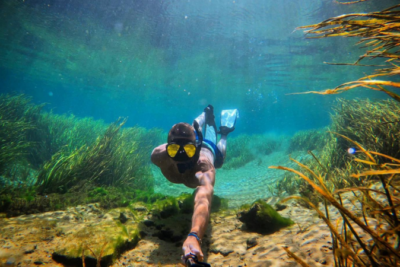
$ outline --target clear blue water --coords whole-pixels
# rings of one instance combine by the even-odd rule
[[[109,124],[121,117],[129,117],[125,126],[140,126],[148,129],[161,128],[166,132],[177,122],[191,122],[211,103],[218,115],[220,110],[238,108],[241,114],[235,130],[228,138],[227,158],[236,153],[238,161],[231,160],[236,168],[227,168],[229,161],[218,171],[214,194],[227,200],[231,209],[276,195],[286,194],[278,183],[285,175],[282,171],[267,168],[274,165],[296,168],[297,164],[289,161],[289,155],[301,162],[311,160],[312,156],[304,151],[289,151],[287,147],[290,135],[304,130],[321,128],[330,125],[332,109],[338,98],[387,99],[387,94],[365,89],[357,89],[337,95],[292,94],[311,91],[322,91],[373,73],[375,67],[364,67],[329,65],[323,62],[352,63],[365,53],[365,49],[356,45],[358,39],[346,38],[308,39],[303,30],[296,30],[298,26],[310,25],[341,14],[377,11],[398,4],[398,0],[372,0],[353,5],[340,5],[331,0],[58,0],[1,0],[0,8],[0,94],[26,94],[36,104],[47,103],[44,110],[59,114],[73,114],[79,118],[91,117]],[[27,166],[21,166],[18,157],[7,166],[9,174],[0,176],[0,193],[6,193],[0,204],[10,217],[25,213],[34,213],[61,208],[72,202],[104,201],[108,204],[126,206],[135,197],[134,186],[141,183],[157,193],[176,196],[183,192],[192,193],[193,189],[170,183],[155,165],[150,165],[149,155],[153,144],[149,145],[149,132],[157,139],[159,131],[146,132],[146,139],[137,133],[130,133],[138,139],[125,139],[107,151],[91,149],[93,140],[83,145],[78,141],[101,131],[81,122],[74,134],[61,124],[53,128],[71,135],[71,142],[48,145],[45,139],[47,131],[34,130],[27,151],[27,159],[21,160]],[[51,223],[55,237],[49,237],[47,224],[27,230],[34,238],[29,237],[18,225],[29,227],[22,219],[1,231],[2,248],[19,250],[34,246],[35,253],[27,252],[9,256],[1,251],[0,263],[28,262],[50,260],[49,252],[57,248],[59,242],[67,245],[67,235],[80,237],[84,242],[78,242],[83,255],[86,242],[83,232],[60,231],[58,226],[70,221],[56,214],[59,225]],[[300,228],[284,234],[278,244],[259,243],[260,249],[247,251],[246,261],[254,256],[270,260],[275,247],[287,242],[295,244],[298,254],[323,262],[316,252],[297,249],[317,239],[307,225],[297,224]],[[153,264],[160,259],[175,265],[179,262],[182,242],[133,249],[117,261]],[[237,223],[229,225],[218,220],[213,225],[218,241],[206,242],[206,247],[225,242],[236,250],[226,260],[207,250],[207,260],[226,263],[238,256],[246,239],[237,239]],[[55,184],[54,191],[68,194],[38,195],[43,181],[61,169],[59,181],[71,181],[75,183],[69,193],[66,184]],[[100,242],[101,238],[91,228],[102,216],[87,210],[97,218],[95,223],[74,215],[80,229],[84,219],[88,226],[82,230]],[[97,166],[105,182],[94,181],[101,175],[78,171],[87,166]],[[1,137],[3,145],[16,144],[30,134],[27,130],[12,143]],[[289,215],[317,221],[317,217],[305,213],[300,216],[291,210]],[[41,244],[35,232],[46,233]],[[364,63],[381,64],[383,60],[377,59]],[[296,231],[302,241],[292,241]],[[43,207],[35,207],[36,200],[44,202]],[[59,136],[57,131],[50,135],[53,141]],[[138,224],[136,214],[129,223]],[[77,162],[84,157],[95,160]],[[329,241],[321,251],[333,245]],[[220,226],[229,229],[221,234]],[[111,242],[122,242],[119,236]],[[115,232],[102,229],[107,235]],[[128,237],[130,229],[123,227]],[[38,258],[39,252],[47,258]],[[15,136],[8,133],[9,140]],[[384,77],[394,80],[398,77]],[[158,215],[149,218],[156,220]]]
[[[289,93],[332,88],[344,82],[352,81],[372,72],[372,68],[327,65],[322,62],[354,62],[365,50],[354,45],[357,40],[348,38],[306,39],[303,30],[294,30],[299,26],[316,23],[333,16],[345,13],[374,11],[394,5],[397,1],[374,1],[353,5],[339,5],[330,0],[321,1],[309,0],[297,1],[293,0],[193,1],[126,0],[106,1],[49,0],[43,1],[20,1],[12,0],[0,2],[0,76],[2,93],[23,93],[32,97],[35,103],[48,103],[46,109],[58,113],[71,113],[81,117],[93,117],[109,123],[120,117],[129,117],[128,126],[139,125],[147,128],[160,127],[167,131],[175,122],[182,121],[190,122],[210,103],[217,109],[238,108],[241,116],[235,134],[272,132],[277,133],[292,133],[302,130],[327,126],[330,121],[330,108],[334,103],[336,96],[302,95],[288,95]],[[339,96],[347,98],[386,98],[383,94],[359,89]]]

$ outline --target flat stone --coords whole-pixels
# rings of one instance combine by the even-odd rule
[[[258,244],[257,242],[257,238],[250,238],[252,239],[247,239],[246,243],[247,245],[247,249],[251,248],[257,245]]]

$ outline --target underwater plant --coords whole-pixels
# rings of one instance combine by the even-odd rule
[[[250,139],[248,145],[255,153],[255,154],[260,156],[267,155],[268,155],[274,152],[279,149],[283,141],[283,138],[271,135],[265,134],[254,134],[249,137]]]
[[[16,121],[11,121],[3,120],[0,116],[0,124],[1,128],[0,133],[0,174],[4,174],[8,166],[19,161],[23,161],[25,156],[29,153],[29,149],[33,147],[33,143],[26,140],[26,136],[25,134],[27,130],[32,128],[32,125],[22,120]]]
[[[35,140],[31,139],[30,136],[36,127],[34,119],[39,111],[41,107],[35,107],[30,104],[30,99],[22,95],[17,96],[5,95],[0,95],[0,174],[2,174],[15,163],[26,161],[32,151],[35,150],[36,145]]]
[[[0,130],[0,144],[1,148],[0,157],[0,171],[6,167],[12,168],[12,163],[25,161],[34,169],[39,170],[44,162],[50,160],[52,156],[62,148],[67,147],[74,149],[86,143],[95,141],[99,133],[98,128],[106,129],[106,125],[97,123],[89,119],[76,119],[74,116],[56,115],[52,113],[43,113],[42,109],[45,105],[35,105],[31,103],[31,99],[24,95],[10,96],[12,95],[0,95],[0,121],[2,126]]]
[[[54,155],[50,161],[46,163],[38,177],[37,184],[40,193],[58,192],[62,193],[66,192],[73,187],[91,184],[99,186],[103,185],[107,186],[111,185],[116,186],[131,186],[137,189],[142,189],[151,188],[153,184],[153,178],[148,166],[142,167],[144,161],[143,154],[137,152],[139,144],[131,137],[135,134],[134,130],[129,129],[121,133],[119,133],[126,120],[120,120],[110,125],[102,137],[100,137],[91,145],[78,148],[69,153],[63,150]]]
[[[400,106],[396,101],[388,100],[377,102],[372,102],[368,100],[348,100],[338,99],[336,104],[333,108],[332,123],[326,143],[322,151],[316,157],[311,151],[309,152],[313,157],[315,161],[308,163],[310,167],[317,171],[326,173],[325,183],[333,190],[354,186],[360,186],[361,182],[350,177],[351,173],[362,171],[364,165],[359,162],[353,160],[354,154],[349,153],[349,150],[356,150],[353,143],[346,138],[336,138],[339,136],[345,136],[365,147],[370,151],[375,151],[396,158],[400,156],[400,144],[397,142],[400,129],[400,123],[389,123],[400,119]],[[386,158],[377,156],[376,160],[381,164],[387,162]]]
[[[398,217],[400,205],[400,200],[397,196],[400,192],[398,187],[400,170],[400,160],[377,152],[367,151],[358,143],[344,136],[339,135],[357,147],[358,154],[352,159],[371,168],[352,175],[352,179],[363,179],[363,186],[347,188],[332,192],[327,187],[322,175],[316,173],[308,167],[294,160],[309,176],[302,172],[282,166],[270,166],[270,168],[285,170],[294,173],[306,181],[325,201],[325,214],[318,209],[318,207],[305,198],[294,196],[287,198],[286,200],[295,198],[307,202],[309,206],[315,209],[328,226],[331,232],[335,266],[397,266],[400,262],[400,254],[398,250],[400,237],[400,222]],[[345,207],[342,195],[347,192],[352,192],[362,214],[357,215]],[[341,215],[341,228],[337,222],[336,226],[331,222],[327,202],[335,207]],[[303,266],[309,266],[286,248],[287,253]],[[388,160],[387,164],[379,164],[376,157],[382,157]],[[367,179],[363,177],[370,177],[375,179]],[[373,218],[376,223],[370,222]]]
[[[236,137],[229,140],[229,145],[227,148],[227,155],[223,167],[225,169],[236,169],[241,167],[253,160],[255,157],[251,150],[248,146],[243,144],[248,144],[251,140],[251,136],[247,135],[240,135]]]
[[[14,96],[8,95],[0,95],[0,156],[0,210],[10,216],[62,209],[69,205],[84,204],[90,201],[99,201],[103,207],[109,208],[119,206],[126,206],[137,197],[130,193],[139,190],[145,190],[151,195],[154,179],[150,169],[148,156],[155,145],[161,142],[165,134],[159,129],[148,130],[140,127],[122,128],[125,121],[120,120],[108,127],[104,122],[90,118],[77,118],[72,115],[58,115],[51,112],[42,112],[43,105],[35,105],[31,103],[31,99],[23,95]],[[88,196],[92,189],[101,187],[106,188],[110,193],[106,195],[95,195]],[[51,193],[66,193],[64,202],[62,197]],[[29,197],[25,199],[26,192],[36,191],[39,195],[29,193]]]
[[[361,144],[369,150],[379,152],[396,158],[400,157],[400,143],[397,141],[400,136],[400,110],[400,104],[392,100],[386,100],[373,102],[369,100],[353,100],[337,99],[337,104],[333,107],[334,115],[332,115],[332,122],[331,131],[344,135]],[[338,139],[336,153],[346,154],[348,149],[351,145],[346,139]],[[345,162],[337,160],[332,163],[336,166],[343,166]],[[381,160],[384,161],[383,157]]]
[[[388,100],[373,102],[369,100],[353,100],[337,99],[337,103],[333,108],[332,123],[325,135],[324,145],[321,145],[322,149],[317,154],[308,150],[308,154],[312,156],[311,159],[301,163],[308,165],[312,169],[320,173],[326,173],[323,177],[324,182],[331,192],[342,188],[358,186],[362,184],[360,181],[351,177],[352,173],[361,171],[366,167],[359,162],[352,160],[354,155],[349,153],[349,149],[354,149],[354,144],[345,138],[338,138],[338,136],[347,136],[369,150],[378,152],[396,158],[400,157],[400,144],[398,141],[400,129],[400,123],[391,123],[400,120],[400,104],[392,100]],[[290,194],[294,194],[298,193],[302,196],[310,199],[312,203],[317,204],[320,199],[317,193],[308,183],[292,174],[287,174],[285,178],[277,182],[274,188],[267,190],[275,192],[275,195]],[[387,163],[387,159],[383,157],[377,156],[376,160],[381,164]]]
[[[89,145],[95,142],[98,136],[103,135],[108,126],[103,121],[90,118],[78,118],[73,115],[61,115],[50,112],[45,112],[41,114],[43,124],[46,124],[49,131],[50,136],[51,154],[53,155],[62,149],[67,149],[72,151],[85,145]]]
[[[320,38],[341,36],[342,37],[357,37],[362,39],[358,43],[369,49],[364,55],[360,56],[356,62],[352,63],[343,63],[339,64],[328,63],[334,65],[344,65],[367,66],[359,63],[367,59],[386,59],[385,65],[369,65],[382,68],[377,69],[375,74],[368,75],[356,81],[348,82],[340,85],[332,89],[328,89],[320,92],[316,91],[311,91],[303,93],[294,93],[297,94],[306,94],[310,93],[326,95],[331,94],[336,94],[356,88],[361,87],[373,90],[384,92],[395,100],[400,102],[400,96],[397,94],[384,88],[383,86],[388,86],[396,88],[400,88],[400,83],[391,81],[377,80],[374,78],[397,75],[400,70],[399,64],[400,59],[399,48],[398,29],[400,26],[399,20],[400,12],[400,3],[394,6],[378,12],[346,14],[331,18],[316,24],[299,27],[296,29],[308,29],[305,35],[313,35],[307,38]],[[348,2],[348,4],[363,2],[363,1]]]
[[[304,184],[304,182],[300,179],[295,176],[296,175],[286,174],[283,179],[279,180],[276,184],[277,185],[268,185],[272,187],[267,189],[270,193],[273,196],[281,196],[285,194],[289,195],[293,195],[298,193],[302,191],[301,188]]]
[[[287,152],[290,153],[294,151],[304,150],[305,151],[318,149],[319,150],[323,148],[325,144],[328,137],[328,133],[327,135],[325,128],[321,130],[312,130],[302,131],[296,132],[290,140],[290,143]]]
[[[248,135],[245,134],[229,139],[229,145],[227,148],[227,155],[223,167],[225,169],[236,169],[242,167],[248,163],[261,156],[268,155],[277,150],[280,149],[283,139],[278,137],[265,134]]]

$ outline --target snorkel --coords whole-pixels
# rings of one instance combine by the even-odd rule
[[[202,146],[203,140],[203,135],[198,123],[197,120],[194,120],[193,122],[193,126],[195,130],[196,140],[196,149],[198,152],[199,155]]]

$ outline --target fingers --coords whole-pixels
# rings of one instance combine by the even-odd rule
[[[200,248],[196,248],[196,247],[190,244],[189,246],[185,246],[182,248],[183,252],[183,254],[181,258],[183,264],[186,264],[186,262],[188,258],[192,258],[195,256],[196,256],[198,261],[202,261],[204,256]]]
[[[186,265],[186,259],[184,255],[182,255],[181,258],[181,263],[184,265]]]
[[[191,256],[191,251],[189,247],[187,246],[185,246],[181,249],[183,250],[183,254],[181,258],[181,261],[185,266],[186,264],[187,259]]]

